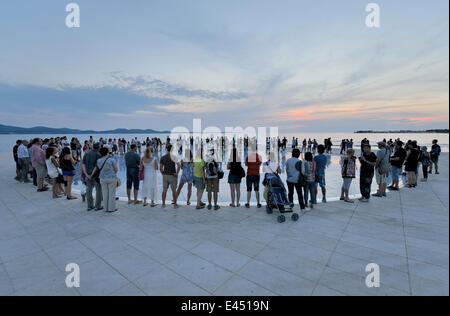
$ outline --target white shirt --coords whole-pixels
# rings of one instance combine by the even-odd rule
[[[29,158],[29,153],[27,147],[22,144],[21,144],[18,149],[18,157],[19,159],[24,158]]]

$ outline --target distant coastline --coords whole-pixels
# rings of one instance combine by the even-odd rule
[[[167,134],[171,131],[158,131],[150,129],[126,129],[122,128],[111,130],[100,131],[90,130],[84,130],[64,128],[52,128],[39,126],[35,127],[27,128],[11,126],[4,125],[0,124],[0,135],[27,134],[33,134],[37,135],[42,134],[63,135],[70,134],[130,134]]]
[[[448,134],[450,130],[446,129],[433,129],[431,130],[425,130],[419,131],[409,130],[405,130],[385,131],[374,131],[370,130],[364,131],[357,131],[353,133],[357,134],[390,134],[388,133],[395,134],[408,134],[427,133],[446,134]]]

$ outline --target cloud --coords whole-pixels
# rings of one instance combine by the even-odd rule
[[[249,96],[243,92],[223,91],[214,91],[198,89],[190,89],[181,85],[173,84],[157,79],[152,79],[142,75],[136,76],[129,76],[125,75],[121,72],[112,72],[111,76],[119,85],[123,85],[131,89],[138,91],[145,92],[151,95],[157,94],[170,97],[202,98],[206,99],[226,101],[244,99]]]
[[[180,103],[175,99],[171,98],[154,97],[143,94],[130,88],[114,86],[86,87],[63,86],[59,87],[46,87],[30,85],[11,85],[0,82],[0,108],[7,109],[11,113],[18,113],[27,114],[31,112],[40,112],[44,110],[55,113],[65,113],[69,115],[84,115],[93,116],[108,113],[114,113],[125,114],[138,111],[152,111],[155,106],[172,105]]]

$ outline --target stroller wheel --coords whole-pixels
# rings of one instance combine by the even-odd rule
[[[299,219],[299,215],[296,213],[295,212],[292,216],[292,220],[294,221],[298,221]]]
[[[279,223],[283,223],[287,220],[286,219],[284,215],[279,215],[278,218],[277,217]]]
[[[267,206],[266,209],[267,214],[272,214],[273,213],[273,209],[269,206]]]

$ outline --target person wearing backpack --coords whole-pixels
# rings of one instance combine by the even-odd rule
[[[302,173],[305,177],[305,184],[304,193],[305,207],[310,207],[308,208],[313,209],[314,205],[318,203],[316,201],[315,188],[315,184],[316,164],[313,160],[313,156],[311,152],[307,152],[303,161],[302,165]],[[311,201],[309,201],[309,196],[311,197]]]
[[[287,182],[288,190],[288,198],[290,203],[293,208],[294,206],[294,189],[296,190],[300,207],[302,211],[305,209],[305,205],[303,195],[303,188],[301,179],[302,175],[301,170],[302,163],[299,159],[300,155],[300,150],[296,148],[292,152],[292,158],[288,159],[286,163]]]
[[[221,208],[218,204],[219,182],[219,174],[222,172],[219,164],[210,156],[206,165],[206,190],[208,194],[208,210],[211,210],[213,208],[212,204],[212,200],[214,197],[214,210],[218,210]]]

